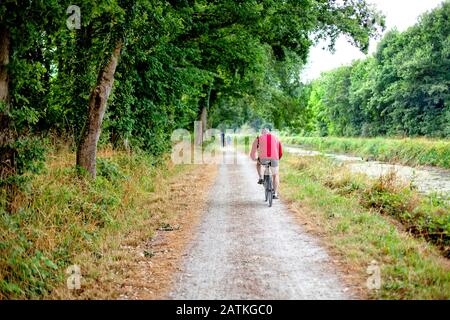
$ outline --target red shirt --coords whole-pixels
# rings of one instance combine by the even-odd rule
[[[269,133],[256,138],[252,145],[252,149],[250,155],[251,159],[256,161],[256,153],[258,150],[258,155],[260,159],[266,159],[277,160],[281,159],[282,155],[282,147],[281,143],[276,136]]]

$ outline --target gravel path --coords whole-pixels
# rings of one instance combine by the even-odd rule
[[[209,195],[207,210],[193,240],[188,247],[181,269],[176,276],[173,289],[169,294],[169,298],[178,299],[351,299],[352,297],[338,278],[337,271],[333,270],[326,252],[318,244],[315,238],[305,233],[292,217],[286,206],[279,200],[275,200],[272,209],[265,204],[262,186],[256,184],[257,177],[253,162],[248,161],[246,155],[239,155],[238,164],[221,165],[217,179]],[[225,157],[231,157],[231,153],[227,153]]]

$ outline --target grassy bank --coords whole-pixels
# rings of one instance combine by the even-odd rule
[[[282,141],[288,144],[297,144],[304,145],[322,151],[348,153],[367,158],[372,158],[380,161],[398,163],[409,165],[426,165],[437,166],[450,169],[450,140],[433,140],[422,138],[393,139],[378,137],[380,138],[351,138],[329,137],[315,137],[285,136]]]
[[[159,161],[159,165],[149,156],[142,154],[129,155],[125,153],[104,150],[99,153],[98,176],[95,181],[78,177],[74,168],[75,156],[73,152],[64,150],[52,153],[46,164],[45,172],[35,177],[30,187],[17,201],[18,213],[10,214],[1,211],[0,218],[0,299],[60,297],[65,294],[54,294],[54,288],[65,288],[66,277],[65,270],[74,263],[80,265],[83,273],[83,288],[93,287],[106,277],[105,272],[113,278],[114,274],[110,267],[124,257],[112,254],[125,242],[137,242],[151,237],[159,225],[165,223],[170,216],[177,213],[163,209],[161,192],[159,187],[169,179],[180,177],[192,170],[194,166],[171,166],[169,161]],[[108,290],[103,287],[100,291]],[[108,296],[104,291],[103,297]]]
[[[314,231],[318,233],[334,254],[342,259],[346,270],[353,270],[361,286],[365,287],[366,268],[373,259],[381,264],[382,288],[378,291],[369,292],[372,298],[396,299],[450,299],[450,265],[447,259],[443,257],[443,250],[448,246],[450,221],[448,206],[436,199],[432,200],[423,198],[407,188],[395,184],[395,178],[391,177],[370,181],[366,177],[348,173],[344,168],[338,168],[325,157],[299,157],[288,154],[282,168],[282,192],[284,198],[290,200],[292,206],[298,214]],[[432,241],[437,241],[438,247],[421,237],[425,237]]]

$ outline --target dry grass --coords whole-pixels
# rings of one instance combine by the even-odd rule
[[[378,208],[368,208],[361,204],[360,193],[375,189],[383,190],[388,196],[401,190],[395,182],[395,177],[389,176],[374,182],[360,176],[350,175],[342,168],[336,168],[322,158],[303,158],[287,155],[281,174],[283,180],[281,185],[283,198],[289,201],[291,207],[296,213],[297,220],[304,225],[306,230],[319,236],[322,240],[322,244],[327,247],[336,264],[344,275],[344,280],[360,297],[380,299],[448,299],[450,295],[450,264],[434,246],[422,239],[417,239],[410,234],[405,226],[392,216],[381,214]],[[365,284],[367,278],[366,269],[372,259],[377,261],[381,264],[382,280],[382,288],[378,291],[368,291]],[[405,202],[405,211],[416,207],[417,197]]]
[[[81,291],[69,290],[62,284],[51,296],[58,299],[155,299],[162,298],[170,286],[172,275],[177,268],[185,245],[192,235],[192,231],[199,219],[208,189],[216,175],[216,168],[212,166],[185,166],[175,174],[168,176],[158,173],[155,177],[156,185],[151,195],[139,195],[133,200],[137,210],[151,213],[150,218],[135,223],[127,232],[120,235],[115,233],[106,235],[103,242],[101,259],[91,259],[91,252],[85,252],[78,257],[83,270],[84,278]],[[136,192],[131,182],[124,193],[123,203],[128,203]],[[163,225],[178,226],[179,230],[169,231],[157,231]],[[174,167],[169,167],[169,171],[174,170]]]
[[[325,247],[332,258],[330,262],[332,267],[339,269],[339,276],[350,290],[354,298],[361,299],[368,299],[369,295],[365,283],[367,277],[363,270],[364,266],[356,261],[349,262],[346,256],[330,239],[327,235],[325,223],[321,218],[321,214],[319,211],[315,211],[310,205],[297,201],[293,201],[293,195],[287,188],[283,191],[289,193],[282,199],[285,199],[291,211],[293,211],[295,221],[307,232],[314,235],[324,249]]]
[[[84,283],[83,292],[70,291],[62,286],[58,291],[58,298],[133,299],[162,299],[170,288],[173,274],[177,271],[180,262],[186,245],[193,235],[193,231],[200,219],[207,195],[207,191],[214,180],[216,173],[216,166],[193,166],[183,173],[185,180],[177,174],[157,186],[153,195],[142,204],[145,210],[156,213],[151,220],[142,223],[143,227],[134,229],[119,241],[120,245],[110,252],[110,257],[94,265],[88,265],[87,273],[100,275],[98,279]],[[172,231],[159,231],[160,226],[169,225],[176,229]]]
[[[174,166],[168,161],[158,166],[153,165],[154,160],[145,155],[132,155],[107,149],[100,151],[99,156],[104,162],[104,167],[95,181],[78,177],[74,167],[75,155],[65,147],[48,157],[45,172],[35,177],[29,190],[22,194],[17,215],[2,215],[0,222],[0,299],[32,298],[73,299],[119,298],[121,293],[125,293],[127,281],[138,281],[132,277],[133,271],[145,262],[154,263],[169,255],[157,254],[151,259],[141,257],[142,250],[150,238],[156,236],[155,230],[163,223],[181,223],[182,227],[180,234],[187,235],[202,204],[202,200],[215,172],[215,167],[183,166]],[[66,288],[66,268],[74,264],[80,265],[82,277],[82,289],[73,291]],[[171,269],[165,264],[160,264],[164,271],[160,278],[152,276],[151,291],[157,294],[167,283]],[[181,239],[174,238],[167,243],[182,243]],[[179,254],[174,250],[172,256]]]

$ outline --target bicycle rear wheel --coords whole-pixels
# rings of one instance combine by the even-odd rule
[[[272,207],[273,195],[273,193],[271,189],[269,192],[269,207]]]
[[[264,181],[265,197],[265,202],[267,202],[269,198],[269,181],[268,176],[264,176]]]

